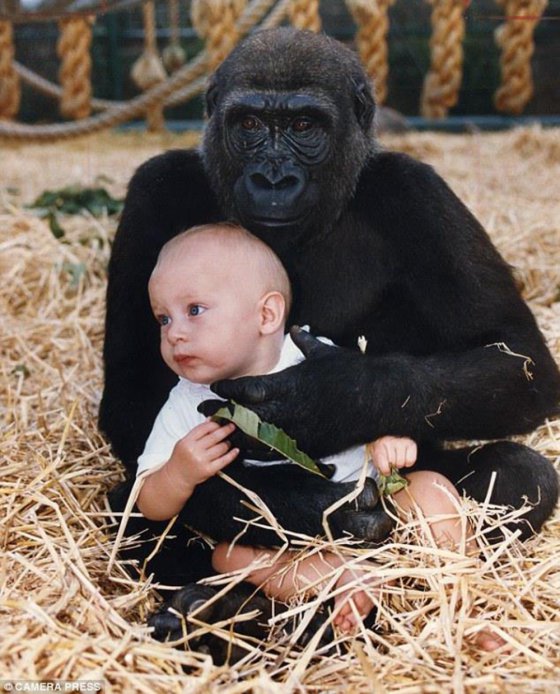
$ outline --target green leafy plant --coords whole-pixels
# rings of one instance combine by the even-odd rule
[[[83,188],[79,186],[69,186],[61,189],[45,191],[32,203],[27,207],[38,210],[38,215],[48,220],[51,231],[56,238],[63,238],[65,232],[59,221],[59,214],[73,215],[80,214],[85,210],[94,216],[99,217],[104,213],[111,215],[120,213],[124,204],[122,200],[113,198],[104,187],[90,188]]]
[[[380,495],[385,496],[390,496],[399,491],[400,491],[408,486],[409,482],[405,477],[401,476],[395,468],[393,467],[390,475],[379,475],[378,488]]]
[[[270,423],[263,422],[255,412],[233,401],[227,403],[214,414],[213,419],[218,420],[226,420],[232,422],[247,435],[270,447],[292,462],[317,475],[324,476],[315,461],[297,447],[296,442],[281,429]]]
[[[302,467],[312,473],[324,476],[316,462],[298,448],[296,442],[281,429],[270,423],[262,421],[256,413],[238,403],[232,401],[227,403],[215,413],[213,417],[216,421],[223,420],[232,422],[247,435],[255,439],[281,454],[285,458]],[[380,495],[389,496],[404,488],[408,485],[408,481],[393,468],[391,475],[381,475],[378,485]]]

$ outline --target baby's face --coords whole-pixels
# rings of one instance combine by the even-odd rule
[[[161,327],[161,351],[164,361],[176,374],[196,383],[209,384],[218,380],[254,374],[256,346],[259,335],[259,321],[260,283],[243,271],[238,258],[234,258],[209,244],[193,244],[187,250],[178,249],[177,253],[160,261],[150,281],[149,292],[153,312]]]

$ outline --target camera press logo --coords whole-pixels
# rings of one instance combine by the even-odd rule
[[[104,684],[104,680],[50,680],[46,681],[38,680],[17,680],[0,680],[0,692],[16,693],[21,692],[37,693],[68,692],[79,692],[90,693],[102,691]]]

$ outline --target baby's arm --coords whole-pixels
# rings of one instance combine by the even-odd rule
[[[177,442],[169,459],[164,465],[152,473],[147,475],[137,500],[137,505],[143,515],[150,520],[168,520],[180,511],[193,493],[196,486],[210,478],[234,460],[240,452],[238,448],[230,448],[226,440],[236,427],[231,423],[221,426],[216,422],[209,420],[191,429],[189,433]]]
[[[383,436],[368,445],[369,450],[373,464],[382,475],[391,475],[391,467],[398,469],[406,467],[411,467],[415,464],[417,457],[417,448],[416,444],[412,439],[405,437]]]

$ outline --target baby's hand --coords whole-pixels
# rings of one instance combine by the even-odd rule
[[[169,462],[175,474],[180,475],[181,481],[192,489],[213,476],[233,461],[239,453],[239,448],[230,448],[230,444],[225,440],[234,432],[235,426],[232,422],[222,426],[216,422],[209,420],[191,429],[189,433],[177,442]]]
[[[381,474],[386,475],[391,475],[391,467],[398,469],[414,466],[417,458],[417,448],[416,444],[412,439],[405,437],[384,436],[376,440],[369,445],[369,449],[372,461],[374,465]]]

